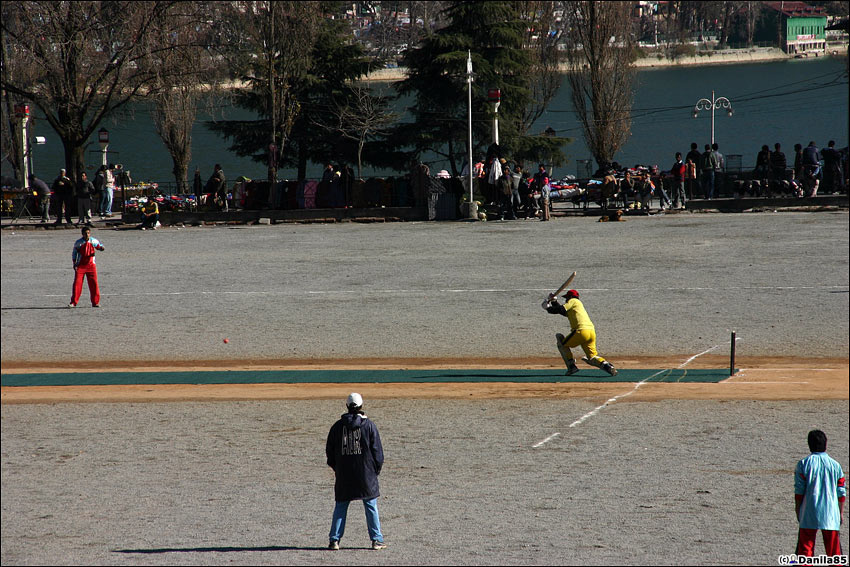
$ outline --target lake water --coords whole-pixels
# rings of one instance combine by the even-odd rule
[[[756,155],[762,145],[780,142],[790,160],[795,142],[805,145],[812,139],[822,148],[833,138],[840,148],[848,145],[848,90],[844,59],[824,57],[819,59],[747,64],[732,64],[701,67],[648,69],[639,71],[634,105],[631,137],[615,158],[623,165],[656,164],[669,169],[676,151],[686,153],[692,141],[701,147],[710,140],[711,110],[701,111],[696,119],[691,116],[694,106],[700,98],[711,98],[711,91],[730,99],[734,112],[732,117],[719,110],[715,112],[715,137],[723,154],[742,154],[744,168],[753,168]],[[161,142],[143,105],[135,105],[133,114],[118,121],[108,120],[102,125],[110,131],[110,150],[120,152],[110,159],[131,170],[134,181],[172,182],[171,159]],[[250,178],[266,178],[266,166],[227,152],[228,143],[210,131],[199,120],[194,130],[191,174],[198,165],[205,181],[216,163],[221,163],[230,181],[242,174]],[[566,150],[570,163],[557,169],[556,174],[577,173],[577,161],[591,158],[583,140],[580,127],[571,109],[567,79],[548,110],[535,125],[535,131],[553,127],[560,135],[575,138]],[[61,144],[45,120],[38,120],[34,134],[47,138],[47,144],[34,147],[35,175],[51,181],[64,163]],[[85,153],[88,165],[95,167],[101,162],[96,139]],[[225,118],[245,119],[252,116],[240,109],[222,109]],[[315,164],[307,170],[310,177],[321,176],[321,164]],[[399,174],[364,168],[364,176]],[[434,162],[431,170],[445,169],[446,163]],[[281,171],[281,177],[295,178],[293,171]],[[4,176],[11,170],[5,161],[2,166]]]

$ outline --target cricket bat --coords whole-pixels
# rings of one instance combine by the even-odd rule
[[[574,271],[568,278],[554,294],[556,297],[562,293],[570,284],[573,281],[577,274],[578,273]]]

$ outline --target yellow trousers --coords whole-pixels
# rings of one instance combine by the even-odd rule
[[[574,330],[567,336],[557,333],[556,338],[558,349],[561,354],[564,361],[568,366],[574,358],[570,349],[579,346],[583,349],[586,355],[586,361],[590,364],[597,367],[601,367],[606,360],[598,354],[596,346],[596,337],[595,330],[589,329],[584,329],[580,330]]]

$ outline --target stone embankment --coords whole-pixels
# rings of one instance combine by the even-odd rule
[[[794,58],[778,48],[749,48],[747,49],[732,49],[716,51],[703,51],[691,56],[680,56],[672,59],[664,56],[653,55],[639,59],[633,65],[638,68],[677,67],[753,63],[788,60]],[[379,69],[365,76],[364,80],[375,81],[395,81],[404,79],[406,75],[406,68],[401,67]],[[808,58],[815,58],[829,56],[829,54],[819,54],[811,53]],[[567,72],[570,67],[566,64],[561,64],[561,72]]]

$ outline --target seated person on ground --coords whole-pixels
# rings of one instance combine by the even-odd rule
[[[150,228],[155,229],[159,220],[159,214],[158,205],[156,201],[152,199],[148,199],[141,207],[142,217],[142,221],[139,228],[143,229]]]

